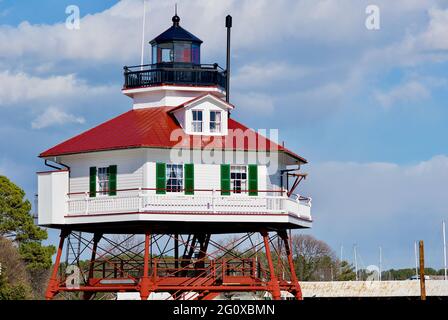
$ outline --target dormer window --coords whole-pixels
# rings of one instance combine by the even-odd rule
[[[218,133],[221,132],[221,111],[211,111],[210,114],[210,132],[214,133]]]
[[[192,110],[192,131],[195,132],[202,132],[203,130],[203,114],[202,110]]]

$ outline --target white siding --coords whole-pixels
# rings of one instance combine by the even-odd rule
[[[70,193],[85,192],[89,192],[89,168],[93,166],[96,167],[106,167],[110,165],[117,165],[117,189],[129,189],[143,187],[143,172],[145,160],[145,154],[143,150],[118,150],[116,151],[98,152],[81,155],[65,156],[60,158],[62,162],[70,167]]]
[[[225,95],[224,91],[216,87],[203,87],[181,86],[174,86],[171,85],[167,86],[154,86],[143,88],[136,88],[123,90],[124,94],[133,98],[133,108],[136,109],[165,106],[178,106],[193,99],[198,96],[205,94],[203,93],[211,92],[217,95],[224,97]]]
[[[220,164],[215,164],[205,163],[202,160],[202,163],[194,163],[194,177],[195,189],[212,189],[219,190],[221,189]],[[145,188],[156,188],[156,162],[169,163],[191,163],[191,161],[176,160],[172,161],[170,155],[171,150],[161,149],[148,149],[147,154],[148,163],[146,165],[147,171],[146,176],[148,177],[145,184]],[[258,190],[271,190],[271,185],[269,184],[267,174],[268,170],[266,166],[262,164],[258,164]],[[255,152],[250,152],[250,154],[245,153],[245,156],[241,157],[238,162],[234,163],[225,162],[229,164],[238,164],[247,165],[256,163]],[[265,195],[263,192],[259,195]],[[231,157],[224,157],[228,159]]]
[[[66,202],[68,190],[68,171],[54,171],[48,172],[38,173],[38,225],[64,224],[64,216],[68,213],[67,202]]]
[[[89,153],[81,155],[72,155],[60,157],[60,161],[70,167],[70,193],[89,192],[89,168],[93,166],[100,167],[112,165],[117,165],[117,189],[123,189],[146,188],[154,189],[156,186],[156,162],[171,163],[195,163],[195,175],[194,179],[195,185],[195,189],[220,189],[220,163],[245,165],[258,163],[258,190],[280,190],[280,169],[287,167],[283,164],[279,164],[280,168],[273,174],[269,175],[270,171],[268,166],[263,163],[257,162],[256,152],[240,152],[238,157],[232,159],[231,152],[225,152],[223,157],[219,157],[216,163],[211,163],[206,159],[202,159],[196,154],[190,158],[177,158],[172,155],[173,149],[141,148],[143,149],[134,149]]]
[[[209,189],[220,190],[221,186],[220,185],[220,165],[200,164],[202,165],[195,165],[195,189]]]

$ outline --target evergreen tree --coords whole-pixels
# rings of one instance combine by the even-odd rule
[[[337,279],[339,281],[351,281],[356,279],[356,276],[353,265],[349,263],[346,261],[341,261],[340,264],[340,270]]]
[[[0,176],[0,236],[10,239],[19,246],[19,252],[30,270],[37,269],[48,269],[51,265],[51,258],[55,251],[55,246],[43,246],[41,242],[47,238],[47,231],[35,225],[31,213],[31,205],[29,201],[25,199],[25,192],[19,187],[13,183],[5,176]]]

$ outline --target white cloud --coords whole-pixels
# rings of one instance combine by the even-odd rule
[[[65,112],[54,107],[50,107],[47,109],[33,121],[31,125],[33,129],[41,129],[52,126],[56,125],[60,125],[72,123],[79,124],[84,124],[86,120],[82,117],[78,117],[74,115]]]
[[[361,163],[342,162],[310,163],[305,169],[311,174],[303,184],[302,194],[313,196],[313,211],[315,220],[313,232],[324,239],[330,239],[334,247],[338,247],[341,243],[350,244],[357,243],[365,249],[371,248],[374,253],[364,251],[365,257],[371,258],[376,256],[377,245],[382,245],[389,253],[389,263],[404,265],[412,263],[412,251],[404,251],[407,245],[411,248],[414,240],[422,238],[427,241],[428,265],[441,266],[438,258],[440,222],[442,218],[447,218],[448,197],[446,195],[446,181],[448,181],[448,157],[443,155],[412,165],[400,165],[392,163]]]
[[[52,25],[39,24],[33,25],[26,21],[23,22],[16,27],[0,26],[0,54],[5,57],[19,57],[28,56],[34,59],[48,59],[55,60],[78,59],[99,60],[103,59],[120,60],[138,55],[139,26],[141,22],[140,1],[122,1],[111,8],[100,13],[85,16],[81,20],[81,30],[70,30],[65,27],[65,22]],[[65,20],[64,12],[61,12],[61,20]]]
[[[236,105],[239,106],[241,112],[248,114],[265,115],[269,115],[273,113],[275,108],[274,107],[274,101],[272,96],[266,94],[254,92],[244,92],[246,93],[237,92],[232,98]]]
[[[288,42],[293,43],[306,52],[308,43],[339,44],[352,44],[351,51],[356,47],[368,45],[372,40],[366,40],[366,31],[364,25],[366,7],[370,1],[334,0],[311,1],[307,0],[294,1],[282,0],[277,1],[261,0],[257,1],[249,0],[213,1],[192,0],[179,2],[179,13],[181,17],[181,24],[204,40],[205,55],[220,53],[224,53],[225,40],[224,16],[230,13],[234,18],[232,45],[236,54],[247,49],[252,51],[256,48],[272,48],[284,55],[284,48],[275,44]],[[86,15],[81,19],[80,30],[67,30],[64,23],[49,25],[32,25],[25,21],[16,27],[0,26],[0,56],[14,58],[27,56],[32,58],[59,61],[82,59],[89,61],[117,61],[131,64],[140,55],[140,45],[142,14],[142,1],[124,0],[102,12]],[[417,1],[397,0],[392,2],[378,0],[377,3],[389,18],[402,23],[389,28],[388,34],[401,34],[407,21],[403,13],[423,12],[439,1],[435,0],[427,1],[423,4]],[[148,1],[147,40],[158,34],[170,26],[173,7],[172,2]],[[378,42],[384,41],[382,37],[377,37]],[[439,17],[434,13],[434,19]],[[200,20],[197,13],[201,13]]]
[[[429,13],[430,21],[427,29],[421,36],[422,42],[426,48],[437,50],[448,50],[448,39],[447,35],[448,25],[448,9],[430,8]]]
[[[309,67],[292,64],[280,61],[271,61],[267,63],[251,63],[244,65],[238,69],[236,74],[232,78],[232,85],[238,88],[240,87],[249,88],[264,88],[272,86],[274,84],[282,84],[298,81],[316,71]]]
[[[424,11],[427,22],[418,24],[416,28],[416,22],[410,25],[414,27],[411,31],[410,27],[403,29],[401,38],[397,38],[392,42],[378,47],[368,48],[365,50],[362,58],[358,64],[358,68],[380,73],[383,70],[392,67],[411,67],[428,62],[439,62],[448,60],[448,40],[446,36],[446,30],[448,30],[448,9],[445,10],[434,7],[428,5]]]
[[[59,76],[39,77],[34,76],[24,73],[12,73],[8,71],[0,72],[0,107],[19,103],[22,104],[31,102],[35,104],[42,101],[46,102],[55,103],[55,101],[65,102],[76,97],[84,98],[107,94],[114,88],[106,86],[93,86],[89,85],[83,80],[79,79],[73,74]]]
[[[395,104],[399,104],[404,103],[410,104],[427,99],[431,96],[430,90],[425,86],[423,84],[416,81],[410,81],[395,87],[386,92],[377,92],[375,96],[378,101],[382,106],[386,107],[390,107]]]

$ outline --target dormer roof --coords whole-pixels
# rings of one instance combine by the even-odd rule
[[[221,99],[221,97],[216,94],[212,92],[208,92],[198,96],[192,99],[185,102],[169,111],[171,113],[173,113],[181,109],[186,108],[193,104],[198,103],[203,100],[205,100],[209,98],[213,99],[214,101],[225,109],[230,110],[234,109],[234,105],[231,104]]]

